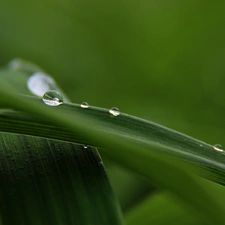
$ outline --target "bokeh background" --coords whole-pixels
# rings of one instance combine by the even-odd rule
[[[212,144],[220,143],[225,145],[224,137],[225,129],[225,30],[225,1],[217,0],[212,1],[202,0],[179,1],[175,0],[72,0],[0,0],[0,66],[4,66],[11,60],[16,57],[29,60],[39,65],[56,80],[72,102],[79,103],[86,101],[91,105],[107,108],[116,106],[123,112],[149,120],[171,128]],[[141,178],[105,159],[108,173],[123,210],[127,210],[147,195],[154,189]]]

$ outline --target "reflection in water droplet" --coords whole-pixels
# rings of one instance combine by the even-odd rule
[[[28,79],[27,84],[29,90],[34,94],[40,97],[46,92],[50,90],[55,89],[56,85],[54,80],[49,76],[41,72],[36,72]]]
[[[83,102],[80,106],[83,108],[88,108],[89,106],[90,105],[86,102]]]
[[[108,112],[114,116],[116,116],[120,115],[120,112],[118,108],[114,107],[113,107],[109,110],[110,111]]]
[[[218,144],[215,144],[213,147],[215,151],[220,152],[224,152],[222,145]]]
[[[59,92],[52,90],[51,91],[47,91],[43,96],[42,99],[44,103],[50,106],[57,106],[63,104],[63,97]]]

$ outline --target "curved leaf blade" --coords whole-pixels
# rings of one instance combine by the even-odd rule
[[[109,183],[103,164],[96,148],[86,148],[82,145],[78,145],[57,140],[46,139],[47,134],[42,138],[0,132],[3,146],[0,143],[0,152],[2,156],[0,160],[0,175],[1,183],[4,188],[1,189],[1,205],[4,210],[1,211],[5,224],[63,224],[82,224],[86,225],[90,224],[122,224],[121,212],[118,203]],[[10,88],[19,93],[31,94],[27,84],[28,79],[31,74],[42,71],[38,66],[22,60],[15,59],[10,64],[12,71],[6,70],[0,71],[0,79],[9,84]],[[40,128],[36,125],[29,128],[29,129],[37,132]],[[54,89],[61,91],[54,81]],[[7,110],[0,110],[2,116]],[[10,127],[6,123],[3,127]],[[15,121],[14,127],[18,128]],[[10,180],[15,185],[11,185]],[[53,131],[47,130],[53,134]]]
[[[0,196],[1,214],[3,224],[25,224],[29,225],[52,224],[79,224],[83,225],[106,224],[122,224],[121,214],[115,197],[110,186],[100,157],[96,149],[90,147],[86,148],[82,145],[77,145],[69,143],[47,139],[29,136],[12,134],[0,132],[0,177],[1,187]]]
[[[149,141],[147,145],[145,142],[140,143],[137,139],[130,138],[120,133],[105,130],[97,129],[102,120],[89,120],[90,118],[86,115],[75,110],[69,113],[63,106],[61,107],[53,108],[44,106],[39,99],[34,99],[24,98],[12,95],[1,90],[1,95],[5,97],[5,98],[0,99],[1,105],[5,107],[8,106],[40,116],[43,118],[48,119],[57,124],[65,127],[75,134],[78,133],[94,144],[100,144],[108,150],[102,149],[100,150],[109,157],[122,165],[139,173],[159,186],[168,190],[190,205],[199,213],[206,216],[211,223],[223,224],[225,222],[224,213],[225,210],[220,198],[216,196],[211,195],[211,193],[201,182],[196,180],[193,176],[189,174],[183,166],[181,166],[179,161],[169,157],[164,157],[158,152],[170,149],[166,146],[160,145],[155,142]],[[155,151],[149,151],[149,149],[155,149]],[[15,101],[18,98],[20,102]],[[96,124],[97,128],[92,125]]]
[[[212,146],[206,143],[154,123],[144,120],[122,113],[116,118],[110,115],[107,109],[92,107],[85,109],[81,108],[79,104],[64,104],[53,111],[59,111],[65,117],[76,119],[73,114],[86,117],[90,126],[102,132],[133,140],[137,143],[141,145],[152,147],[152,145],[159,147],[159,152],[166,155],[175,157],[198,166],[199,168],[199,173],[208,178],[221,184],[225,184],[224,174],[225,170],[225,155],[216,152]],[[32,135],[47,137],[55,139],[64,140],[82,144],[87,144],[94,145],[97,143],[89,142],[78,132],[71,134],[70,130],[65,128],[63,125],[55,125],[51,120],[22,113],[10,111],[5,111],[0,114],[1,121],[0,119],[1,130],[7,132],[24,133]],[[30,101],[38,103],[41,99],[29,97]],[[12,122],[15,126],[11,126]]]

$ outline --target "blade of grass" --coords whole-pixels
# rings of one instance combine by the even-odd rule
[[[31,62],[20,59],[14,59],[8,63],[8,67],[5,68],[5,70],[0,70],[0,79],[8,82],[12,87],[16,88],[17,93],[26,94],[30,95],[31,93],[28,88],[28,80],[32,75],[37,73],[41,73],[46,76],[46,71],[45,73],[43,69]],[[38,124],[32,125],[30,131],[35,132],[36,137],[41,131],[41,133],[45,132],[47,137],[50,134],[54,136],[54,139],[62,139],[61,136],[64,135],[64,140],[69,137],[72,138],[74,136],[60,128],[55,129],[55,126],[49,126],[47,129],[43,127],[46,130],[42,130]],[[110,179],[115,190],[115,191],[119,196],[120,203],[122,203],[121,207],[124,208],[124,200],[123,202],[124,197],[128,200],[132,195],[127,196],[123,194],[119,194],[120,190],[126,188],[127,184],[122,184],[120,183],[115,186],[115,180],[119,180],[122,178],[116,174],[114,176],[110,173]],[[48,86],[48,80],[43,78],[42,82],[38,81],[35,85],[35,88],[38,88],[38,90],[42,90]],[[62,93],[55,81],[50,83],[51,88],[58,91]],[[15,123],[13,127],[18,127],[17,134],[22,129],[19,124],[19,120],[15,118],[14,123]],[[65,95],[63,93],[64,103],[68,98],[65,99]],[[3,130],[6,125],[5,122],[2,126]],[[2,112],[2,117],[4,111],[0,111],[0,115]],[[85,143],[85,141],[81,142],[78,143]],[[130,179],[134,179],[131,176]],[[107,170],[109,167],[107,165]],[[29,129],[26,130],[29,132]],[[11,119],[12,121],[12,116]]]
[[[1,189],[0,193],[1,211],[2,217],[4,224],[26,224],[30,225],[51,224],[82,224],[86,225],[99,224],[122,224],[121,212],[117,201],[110,185],[101,160],[96,148],[86,147],[80,145],[42,138],[0,132],[0,175]],[[27,87],[28,73],[33,74],[34,65],[30,65],[26,62],[16,60],[12,62],[23,72],[10,71],[6,70],[0,71],[0,78],[9,84],[9,90],[12,89],[18,93],[25,93],[30,94],[30,90]],[[9,110],[0,109],[0,116]],[[36,126],[29,128],[37,131]]]
[[[118,135],[118,136],[134,140],[139,144],[147,146],[155,145],[162,146],[159,151],[163,154],[176,157],[198,166],[199,168],[198,172],[204,176],[223,185],[225,184],[224,176],[225,168],[225,156],[215,151],[212,146],[203,142],[154,123],[147,121],[122,113],[116,118],[110,116],[107,109],[92,107],[85,109],[81,108],[79,104],[64,104],[59,108],[53,110],[60,111],[64,117],[73,117],[74,112],[81,116],[86,116],[91,127],[93,127],[105,133]],[[5,111],[0,114],[1,120],[0,119],[1,130],[3,131],[19,133],[24,133],[32,135],[41,136],[84,144],[96,145],[95,143],[87,141],[79,132],[73,133],[69,130],[65,128],[64,124],[60,126],[54,125],[51,120],[40,117],[34,117],[27,114],[10,111]],[[31,101],[39,103],[41,99],[29,97]],[[14,126],[10,126],[13,122]],[[7,104],[2,106],[7,107]]]
[[[88,116],[78,112],[75,110],[70,113],[65,113],[67,112],[63,106],[53,108],[44,106],[42,102],[39,100],[24,98],[13,95],[9,92],[5,92],[1,88],[1,97],[0,102],[2,106],[6,106],[36,114],[46,119],[51,120],[60,125],[66,127],[74,133],[78,133],[94,144],[101,145],[106,148],[100,150],[109,157],[122,165],[139,173],[162,188],[166,189],[193,207],[197,212],[202,214],[212,223],[222,224],[225,222],[224,213],[224,207],[221,203],[220,198],[211,194],[204,185],[186,171],[185,167],[181,166],[179,162],[169,157],[165,157],[158,152],[172,149],[165,141],[165,145],[159,144],[154,140],[148,139],[148,142],[141,141],[141,138],[134,138],[122,134],[119,129],[112,129],[106,133],[106,129],[102,130],[98,127],[102,120],[102,118],[94,120],[99,123],[95,123]],[[174,137],[172,134],[176,134],[182,138],[182,134],[168,130],[169,136]],[[212,147],[205,145],[203,149],[208,149],[212,150]],[[193,144],[203,143],[194,139]],[[164,136],[160,133],[160,137],[164,140]],[[157,151],[149,151],[149,149],[154,149]],[[176,149],[178,150],[179,143]]]
[[[88,117],[89,122],[92,122],[92,127],[96,127],[105,132],[117,133],[121,136],[125,136],[137,140],[140,144],[148,145],[149,142],[165,146],[171,150],[169,151],[165,150],[164,153],[178,157],[187,161],[201,166],[199,172],[205,176],[221,184],[225,184],[223,173],[225,169],[224,163],[225,159],[222,155],[214,151],[212,146],[200,141],[180,133],[154,123],[135,117],[121,113],[119,117],[115,118],[109,115],[108,111],[109,110],[95,107],[90,107],[86,110],[82,109],[79,104],[64,104],[61,108],[66,117],[75,111],[80,114],[89,116]],[[26,129],[27,134],[52,138],[70,141],[83,144],[91,144],[79,134],[74,135],[63,126],[57,127],[49,120],[45,120],[41,118],[37,118],[33,119],[32,116],[10,112],[2,112],[1,115],[2,118],[0,122],[1,128],[2,131],[15,132],[19,133]],[[4,70],[0,72],[1,80],[8,83],[17,93],[30,94],[30,92],[27,88],[27,83],[28,75],[39,70],[43,71],[40,67],[30,62],[19,59],[15,59],[10,63],[12,69],[16,70],[11,64],[16,64],[16,69],[20,71],[22,72]],[[12,120],[16,126],[8,126],[8,123],[12,123]],[[33,99],[33,101],[39,101],[39,99]],[[60,91],[56,85],[55,89]],[[38,126],[34,126],[38,123]],[[34,129],[30,129],[31,126]]]

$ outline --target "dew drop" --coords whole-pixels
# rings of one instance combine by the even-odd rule
[[[63,97],[59,92],[52,90],[51,91],[47,91],[43,96],[42,99],[45,104],[51,106],[57,106],[63,104]]]
[[[80,106],[83,108],[89,108],[89,104],[86,102],[82,102],[82,104]]]
[[[116,116],[120,115],[120,112],[118,108],[114,107],[112,107],[109,111],[110,114],[114,116]]]
[[[220,152],[224,152],[222,145],[218,144],[215,144],[213,147],[215,151]]]
[[[85,149],[89,148],[88,147],[84,145],[83,148]]]
[[[8,63],[8,67],[13,70],[19,70],[21,67],[21,59],[16,59],[18,58],[12,60]]]
[[[40,72],[36,72],[28,79],[27,84],[28,88],[31,92],[37,96],[41,97],[44,93],[50,90],[55,89],[56,85],[54,80],[51,77],[44,73]]]

